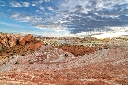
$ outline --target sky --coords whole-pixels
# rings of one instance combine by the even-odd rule
[[[27,34],[29,33],[32,34],[44,36],[71,36],[83,36],[91,34],[93,35],[104,34],[110,36],[114,35],[115,36],[124,35],[128,35],[128,0],[0,0],[0,31],[3,32]]]

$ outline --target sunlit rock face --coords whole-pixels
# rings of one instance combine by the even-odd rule
[[[11,55],[15,55],[20,54],[24,55],[31,52],[36,50],[40,48],[40,47],[44,45],[44,43],[39,40],[36,40],[32,34],[30,34],[23,36],[19,34],[4,33],[0,33],[0,55],[1,55],[5,57]]]
[[[12,47],[16,45],[20,45],[18,44],[22,45],[25,45],[26,44],[34,41],[34,36],[31,34],[29,34],[25,36],[18,35],[10,34],[6,34],[4,35],[0,34],[0,38],[1,44],[2,44],[7,47]]]
[[[7,47],[12,47],[16,45],[17,45],[17,37],[15,35],[11,34],[6,34],[2,35],[1,33],[0,38],[1,44],[2,44]]]
[[[16,34],[18,35],[10,34],[6,34],[4,35],[0,34],[0,40],[3,45],[7,47],[12,47],[16,45],[20,45],[18,44],[22,45],[29,44],[29,43],[34,41],[34,36],[31,34],[25,35],[27,36],[23,36]]]
[[[67,46],[62,46],[58,47],[66,51],[71,53],[76,56],[83,56],[83,55],[91,53],[97,50],[99,48],[97,47],[90,47],[84,46],[80,45],[82,46],[78,45],[71,45]]]
[[[19,44],[24,45],[27,43],[29,43],[33,41],[34,41],[34,36],[30,34],[27,35],[23,37],[20,37],[19,42]]]
[[[11,47],[12,47],[18,44],[17,42],[17,38],[15,37],[11,37],[9,41],[10,48]]]
[[[34,41],[34,36],[31,34],[27,34],[29,35],[24,36],[24,38],[27,44],[28,43],[32,41]]]
[[[1,42],[4,46],[8,47],[9,46],[8,42],[8,38],[5,36],[3,36]]]
[[[21,45],[25,45],[25,42],[24,37],[20,37],[19,40],[19,44]]]

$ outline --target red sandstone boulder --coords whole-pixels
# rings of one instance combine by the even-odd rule
[[[29,34],[23,37],[20,37],[19,42],[19,44],[24,45],[27,43],[29,43],[33,41],[34,41],[34,36],[31,34]]]
[[[8,40],[9,39],[5,36],[3,36],[1,42],[4,46],[9,47]]]
[[[10,39],[13,35],[14,34],[6,34],[6,37]]]
[[[19,44],[21,45],[25,45],[25,42],[24,37],[20,37],[19,40]]]
[[[15,37],[20,38],[22,36],[19,34],[15,34]]]
[[[29,42],[34,41],[34,36],[31,34],[29,34],[24,37],[26,43],[31,43]]]
[[[40,47],[44,45],[44,43],[39,40],[36,40],[33,35],[29,34],[25,36],[21,36],[20,34],[1,34],[0,37],[1,35],[0,40],[0,55],[7,56],[11,56],[17,54],[25,55],[26,54],[34,52],[34,51],[39,49]]]
[[[96,51],[96,48],[83,46],[75,45],[74,46],[72,45],[68,46],[61,46],[60,48],[75,55],[76,56],[82,56],[86,54],[88,54],[92,52]]]
[[[16,45],[17,45],[17,39],[13,37],[9,40],[9,44],[11,48],[12,47]]]

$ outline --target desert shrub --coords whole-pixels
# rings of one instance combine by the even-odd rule
[[[25,54],[21,54],[21,56],[25,56]]]
[[[17,53],[14,49],[13,53]]]
[[[15,54],[11,53],[10,56],[13,56]]]
[[[1,56],[4,54],[0,53],[0,57]]]
[[[33,64],[34,62],[33,63],[30,59],[29,62],[28,60],[29,64]]]
[[[2,49],[4,51],[8,49],[7,47],[3,46]]]
[[[17,62],[16,60],[15,64],[19,64],[18,60]]]

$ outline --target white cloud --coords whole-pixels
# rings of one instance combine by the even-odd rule
[[[99,39],[107,38],[118,37],[122,35],[128,35],[128,33],[126,32],[111,32],[109,33],[104,33],[100,35],[94,35],[91,37],[101,38]]]
[[[50,0],[44,0],[44,2],[50,2]]]
[[[43,1],[44,0],[39,0],[39,3],[42,3]]]
[[[36,6],[36,4],[32,4],[32,6]]]
[[[118,27],[114,26],[116,27],[110,27],[111,30],[115,32],[124,32],[128,30],[127,26],[125,27]]]
[[[11,18],[16,18],[21,15],[18,13],[14,13],[16,14],[11,15]]]
[[[5,6],[5,2],[4,1],[0,1],[0,6]]]
[[[40,24],[33,26],[40,29],[47,29],[47,28],[56,30],[60,30],[61,28],[61,26],[54,24]]]
[[[22,7],[22,5],[20,3],[16,2],[12,2],[10,3],[11,7]]]
[[[47,32],[41,32],[43,33],[39,32],[38,34],[43,34],[41,36],[56,37],[74,37],[75,35],[74,34],[70,34],[69,31],[64,30],[60,30],[58,31],[52,31],[45,33]]]
[[[26,16],[19,18],[19,21],[24,22],[28,22],[32,19],[31,18],[30,16]]]
[[[37,0],[33,1],[32,2],[32,6],[38,6],[44,2],[50,2],[50,0],[41,0],[35,1]]]
[[[48,7],[46,8],[50,11],[55,11],[50,7]]]
[[[44,7],[40,6],[39,8],[42,10],[44,10]]]
[[[114,5],[119,5],[121,2],[124,3],[122,0],[67,0],[67,3],[59,1],[61,2],[59,3],[54,2],[55,6],[56,4],[57,6],[59,10],[55,11],[57,10],[54,11],[54,6],[53,8],[51,4],[51,7],[47,5],[47,7],[40,3],[50,2],[50,0],[39,0],[37,1],[33,1],[30,3],[26,2],[22,2],[18,3],[19,2],[14,2],[10,3],[12,7],[29,7],[31,3],[31,5],[32,6],[36,6],[38,7],[32,7],[33,9],[33,12],[38,12],[30,16],[24,13],[24,15],[17,13],[12,15],[11,18],[13,18],[21,22],[29,22],[29,24],[37,28],[42,29],[51,29],[59,31],[60,30],[63,28],[62,25],[69,27],[74,25],[74,29],[79,29],[77,30],[78,32],[80,28],[75,28],[75,26],[83,25],[90,20],[95,21],[94,24],[99,18],[98,19],[96,18],[97,16],[105,18],[118,18],[120,14],[114,12],[112,13],[108,13],[113,11]],[[79,21],[82,20],[83,18],[83,22],[79,23],[78,21],[79,24],[77,24],[78,19]],[[104,9],[108,10],[110,12],[106,13],[106,11]],[[92,15],[88,15],[91,11]],[[71,32],[73,28],[69,28],[70,31],[71,29]],[[86,29],[84,27],[80,29]],[[46,11],[46,9],[49,10],[49,11]],[[83,30],[81,31],[85,31],[87,30]],[[37,15],[38,17],[34,16]],[[49,12],[50,10],[52,12]],[[88,21],[85,20],[88,19]],[[82,34],[77,34],[80,35]],[[85,17],[84,15],[85,13]],[[102,24],[101,22],[100,24]],[[68,30],[68,28],[66,29]],[[30,9],[32,10],[31,8]],[[77,23],[74,23],[75,22]],[[41,23],[43,24],[40,24]],[[93,24],[92,25],[93,27]]]
[[[16,13],[12,15],[11,14],[11,18],[21,22],[30,22],[30,21],[32,17],[33,16],[23,15],[18,14],[20,13]]]
[[[24,7],[29,7],[29,4],[31,3],[25,2],[22,3]]]

